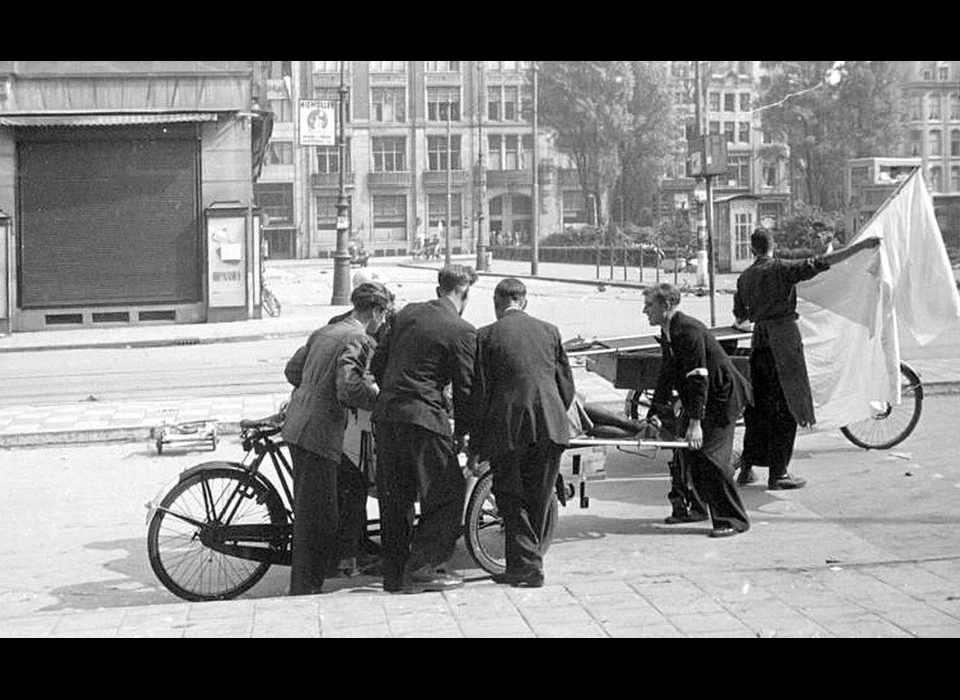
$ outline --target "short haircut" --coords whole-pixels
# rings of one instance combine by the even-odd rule
[[[679,305],[681,297],[679,288],[669,282],[665,282],[646,288],[643,293],[646,298],[658,300],[667,306],[672,307]]]
[[[505,305],[511,302],[521,302],[525,300],[526,296],[526,286],[518,279],[512,277],[501,280],[496,287],[494,293],[495,304],[500,305]]]
[[[473,286],[477,279],[477,275],[475,271],[472,267],[458,264],[451,264],[441,269],[438,274],[438,286],[445,292],[452,292],[460,288]]]
[[[756,228],[751,236],[751,249],[754,254],[759,255],[765,255],[773,248],[773,238],[772,234],[769,230],[762,228]]]
[[[389,309],[392,303],[391,294],[384,285],[374,282],[366,282],[357,286],[353,291],[351,295],[351,301],[355,310],[361,313],[376,309],[386,310]]]

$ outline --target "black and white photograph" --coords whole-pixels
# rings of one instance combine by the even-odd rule
[[[960,120],[960,61],[580,61],[0,61],[0,460],[0,638],[960,638]]]

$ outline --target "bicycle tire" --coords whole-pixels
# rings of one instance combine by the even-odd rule
[[[912,433],[919,421],[922,412],[923,392],[922,382],[914,370],[904,362],[900,364],[902,402],[898,407],[884,403],[878,407],[878,411],[874,416],[840,428],[843,435],[854,444],[864,449],[889,449],[901,443]]]
[[[497,509],[495,498],[492,492],[493,472],[488,470],[475,484],[469,497],[465,517],[464,539],[467,550],[476,563],[485,571],[493,575],[505,573],[506,569],[504,523]]]
[[[222,505],[230,495],[243,489],[241,504],[230,519],[233,524],[270,523],[281,528],[288,520],[279,494],[271,487],[240,470],[239,468],[213,467],[199,471],[174,486],[163,498],[149,525],[147,542],[150,565],[160,582],[174,595],[192,602],[231,599],[249,590],[267,573],[271,563],[244,559],[228,555],[208,547],[200,541],[200,528],[177,517],[179,513],[206,523],[213,523],[213,517],[204,503],[206,495],[215,505]],[[286,547],[286,541],[278,540],[272,547]]]

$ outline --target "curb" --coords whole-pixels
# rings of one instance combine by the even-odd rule
[[[190,337],[168,338],[149,340],[73,343],[69,344],[15,347],[0,347],[0,353],[30,352],[85,349],[116,349],[200,345],[236,342],[248,342],[272,339],[279,339],[304,336],[305,331],[281,331],[238,336],[212,337],[208,338]]]

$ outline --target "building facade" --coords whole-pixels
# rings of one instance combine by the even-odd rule
[[[0,295],[0,320],[12,331],[96,326],[234,320],[259,316],[259,244],[251,183],[270,127],[254,110],[254,62],[104,61],[100,62],[0,61],[0,203],[7,236],[0,242],[7,292]]]
[[[350,233],[372,256],[405,255],[416,247],[418,238],[443,232],[454,253],[475,252],[481,224],[489,234],[491,244],[514,242],[529,245],[533,218],[533,138],[538,138],[540,237],[561,230],[565,223],[586,222],[587,213],[576,179],[564,167],[545,128],[535,136],[532,127],[532,77],[530,61],[350,61],[343,66],[347,90],[345,131],[344,184],[349,199]],[[265,213],[264,230],[270,257],[305,258],[332,257],[336,247],[336,211],[341,163],[337,146],[300,146],[296,111],[301,100],[338,100],[340,61],[261,62],[274,127],[264,168],[255,188],[256,202]],[[485,195],[481,195],[481,166],[485,175]],[[448,193],[451,215],[447,225]]]
[[[926,183],[931,191],[939,225],[947,239],[960,244],[960,61],[901,61],[903,114],[906,122],[905,139],[901,152],[904,157],[919,158]]]

